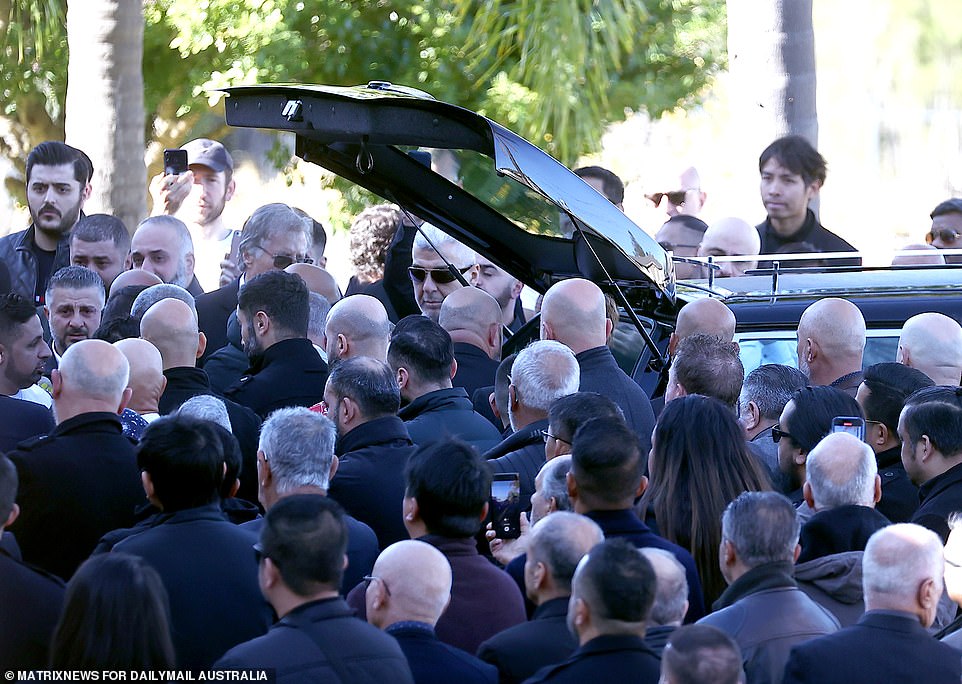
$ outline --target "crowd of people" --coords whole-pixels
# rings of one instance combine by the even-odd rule
[[[574,277],[551,285],[540,303],[538,340],[502,359],[502,341],[534,315],[521,305],[521,283],[450,236],[387,204],[360,213],[351,231],[355,273],[344,296],[324,266],[325,229],[302,210],[274,202],[256,209],[238,232],[224,225],[222,211],[235,192],[232,157],[217,141],[187,143],[189,171],[153,180],[155,213],[132,232],[112,216],[82,214],[93,172],[86,154],[59,142],[41,143],[26,161],[31,227],[0,240],[0,419],[0,660],[9,669],[271,669],[279,682],[579,682],[589,680],[690,683],[949,681],[962,680],[962,555],[962,527],[962,325],[939,313],[925,313],[904,321],[896,359],[862,368],[867,326],[857,306],[843,299],[820,299],[803,313],[797,327],[798,368],[769,363],[744,373],[732,311],[717,299],[702,298],[681,308],[667,349],[670,362],[664,396],[653,400],[618,365],[608,345],[617,315],[596,283]],[[700,229],[688,213],[706,200],[692,168],[682,189],[651,197],[674,212],[657,238],[674,250],[754,257],[805,242],[816,250],[850,251],[849,245],[820,226],[807,204],[824,182],[824,160],[800,138],[773,142],[758,162],[768,219],[757,228],[731,220]],[[504,535],[492,509],[492,480],[514,475],[520,532]],[[618,204],[618,177],[596,166],[578,173]],[[946,214],[936,211],[931,235],[934,246],[948,246]],[[834,432],[840,418],[865,427],[862,435]]]

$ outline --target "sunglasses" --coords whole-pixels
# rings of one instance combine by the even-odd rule
[[[272,254],[260,246],[256,246],[256,249],[259,249],[272,258],[274,268],[282,270],[295,263],[313,264],[313,259],[308,256],[294,256],[279,254]]]
[[[933,243],[937,238],[943,243],[947,244],[956,242],[962,235],[960,232],[953,229],[943,228],[944,229],[931,230],[926,236],[926,242],[929,244]]]
[[[679,191],[658,192],[645,196],[656,206],[660,205],[662,198],[667,196],[669,203],[678,206],[684,204],[688,190],[677,190]]]
[[[468,266],[460,269],[453,266],[449,268],[434,268],[428,269],[420,267],[412,266],[408,268],[411,278],[418,282],[424,282],[429,274],[436,284],[448,284],[456,280],[455,272],[465,273],[473,266]]]
[[[786,438],[790,440],[795,441],[793,437],[788,432],[781,430],[777,423],[772,429],[772,436],[773,442],[778,443],[782,438]]]

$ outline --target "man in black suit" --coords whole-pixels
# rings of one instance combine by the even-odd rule
[[[344,565],[348,534],[341,509],[331,498],[310,494],[299,494],[283,498],[268,512],[256,549],[260,565],[259,578],[261,590],[278,615],[279,621],[264,635],[232,648],[215,665],[216,670],[272,668],[278,684],[308,681],[322,681],[340,684],[391,682],[413,684],[411,673],[403,653],[395,640],[357,618],[338,593]]]
[[[649,562],[627,540],[609,539],[593,548],[580,562],[574,575],[567,619],[578,638],[579,647],[570,658],[558,664],[544,668],[527,681],[531,684],[550,682],[554,684],[580,684],[586,681],[628,681],[653,684],[659,681],[659,659],[643,640],[646,622],[654,599],[656,578]]]
[[[470,397],[477,389],[493,385],[501,354],[502,338],[501,311],[496,300],[485,291],[474,286],[457,290],[448,295],[442,303],[438,322],[450,335],[454,344],[454,355],[457,362],[457,370],[452,380],[453,387],[463,387]]]
[[[0,604],[4,607],[0,614],[0,660],[10,669],[43,669],[47,667],[49,645],[63,604],[64,584],[55,577],[23,563],[13,541],[4,539],[0,546]],[[10,536],[2,531],[19,516],[19,508],[15,502],[18,482],[16,468],[8,458],[0,455],[0,535]]]
[[[569,630],[566,622],[573,575],[578,563],[587,552],[605,539],[600,527],[588,518],[573,513],[561,511],[550,515],[535,523],[528,543],[525,577],[526,593],[537,607],[530,621],[508,629],[483,642],[478,650],[478,657],[498,667],[501,683],[519,683],[531,676],[543,667],[561,662],[570,656],[578,646],[577,636]]]
[[[5,453],[11,451],[22,441],[35,436],[49,433],[56,426],[51,411],[38,403],[16,399],[0,394],[0,413],[4,418],[0,423],[0,453]]]
[[[484,451],[500,441],[500,435],[489,421],[474,411],[472,403],[462,387],[453,387],[451,379],[456,369],[451,337],[440,325],[427,316],[409,316],[400,321],[393,331],[388,351],[388,363],[397,374],[403,405],[398,415],[405,422],[414,444],[423,445],[448,437],[456,437],[469,443],[480,451]]]
[[[863,578],[866,612],[856,624],[824,637],[794,647],[785,669],[784,683],[842,681],[854,683],[890,681],[895,682],[922,681],[933,684],[957,682],[962,678],[962,660],[958,651],[932,638],[925,630],[933,624],[943,590],[944,561],[942,544],[934,533],[917,525],[904,523],[889,526],[878,532],[869,541],[863,557]]]
[[[508,413],[513,433],[495,447],[484,454],[494,473],[517,472],[520,476],[522,506],[526,509],[534,489],[534,480],[545,461],[545,432],[548,427],[548,412],[553,403],[560,398],[576,392],[579,384],[579,369],[577,361],[570,349],[557,342],[544,340],[534,342],[519,353],[513,366],[509,388]]]
[[[384,362],[366,357],[357,357],[336,363],[327,382],[322,408],[335,424],[338,436],[335,453],[340,462],[330,484],[329,495],[336,500],[352,515],[372,528],[382,549],[395,542],[409,537],[404,526],[401,506],[404,495],[404,468],[414,447],[403,422],[396,415],[401,396],[393,372]]]
[[[330,481],[338,466],[333,454],[337,430],[330,420],[319,414],[302,407],[292,407],[275,411],[262,426],[257,457],[257,481],[259,485],[258,497],[265,510],[269,510],[283,497],[298,494],[311,493],[326,496]],[[370,572],[378,555],[377,537],[369,526],[346,514],[344,520],[348,530],[347,567],[343,575],[341,590],[345,594]],[[245,529],[257,535],[263,527],[264,519],[260,517],[242,525]]]
[[[398,641],[411,669],[416,684],[430,684],[444,682],[460,682],[464,684],[493,684],[499,679],[496,669],[459,649],[439,641],[433,629],[451,599],[452,573],[450,564],[441,552],[429,544],[414,540],[404,540],[391,545],[380,554],[369,577],[365,597],[368,622],[389,634]]]
[[[311,406],[321,401],[328,372],[327,366],[306,335],[310,309],[308,287],[300,276],[276,269],[250,279],[241,289],[238,299],[238,321],[241,327],[242,343],[251,363],[248,373],[224,393],[226,397],[250,408],[264,419],[275,409],[293,406]]]
[[[155,346],[161,352],[163,371],[167,383],[159,403],[160,415],[171,414],[192,397],[203,395],[213,395],[223,400],[230,420],[230,430],[237,439],[243,458],[237,497],[254,503],[257,497],[256,456],[258,445],[258,433],[261,423],[260,417],[247,407],[221,397],[212,388],[206,371],[195,366],[198,357],[202,354],[207,339],[198,330],[196,316],[184,302],[169,298],[154,304],[144,315],[140,323],[141,337]]]
[[[138,447],[137,466],[142,471],[143,487],[150,502],[163,512],[153,526],[128,537],[114,546],[112,550],[140,556],[158,572],[168,593],[172,636],[180,668],[207,668],[230,647],[264,633],[271,623],[270,610],[259,593],[255,559],[250,549],[256,537],[231,523],[224,517],[219,504],[219,490],[226,469],[222,444],[212,425],[204,421],[176,416],[159,418],[147,428]]]
[[[299,215],[288,205],[274,203],[258,207],[246,221],[240,236],[238,248],[244,274],[217,290],[198,295],[197,304],[199,326],[208,339],[208,347],[201,361],[202,364],[212,354],[228,343],[227,336],[228,320],[237,308],[239,287],[262,273],[285,268],[292,263],[309,262],[309,252],[312,240],[312,222]]]
[[[587,280],[574,278],[562,281],[552,286],[545,295],[541,312],[541,339],[556,340],[569,347],[575,354],[580,367],[580,390],[603,394],[612,400],[622,409],[627,423],[638,436],[646,454],[650,447],[650,439],[655,420],[650,401],[639,385],[621,370],[605,342],[613,326],[606,316],[604,295],[598,286]]]
[[[51,433],[22,442],[9,456],[17,467],[20,480],[18,501],[23,512],[12,527],[27,562],[37,565],[68,580],[78,565],[90,555],[101,536],[112,529],[131,526],[134,522],[134,509],[145,501],[132,441],[123,435],[119,415],[129,397],[127,360],[119,350],[101,340],[85,340],[71,345],[52,374],[54,410],[59,424]]]

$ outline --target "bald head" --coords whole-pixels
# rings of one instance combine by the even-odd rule
[[[366,595],[368,621],[382,629],[400,621],[418,621],[434,625],[443,613],[450,599],[452,577],[450,564],[441,552],[427,543],[414,540],[406,540],[390,545],[378,556],[371,574],[376,578],[368,587]]]
[[[605,299],[599,287],[590,281],[582,279],[569,279],[553,285],[544,296],[541,312],[541,339],[551,339],[556,340],[569,347],[576,354],[586,350],[605,345],[610,324],[606,316]]]
[[[179,367],[194,367],[197,358],[202,354],[205,341],[199,332],[196,316],[187,304],[177,299],[165,299],[156,303],[144,314],[140,325],[141,337],[152,344],[160,353],[164,370]]]
[[[120,413],[128,395],[126,391],[130,366],[121,351],[104,341],[91,339],[78,342],[70,346],[62,357],[58,368],[53,374],[53,394],[55,413],[59,423],[82,413],[98,411]]]
[[[678,315],[675,330],[670,343],[670,350],[672,354],[680,341],[694,334],[706,334],[721,338],[724,342],[731,342],[734,338],[736,319],[734,313],[720,300],[712,298],[703,298],[691,302],[682,307]]]
[[[698,255],[715,257],[757,255],[760,251],[760,237],[757,229],[742,219],[735,217],[726,217],[713,222],[706,231],[699,246]],[[718,264],[720,268],[716,275],[727,277],[742,275],[745,271],[757,267],[757,260],[725,261]]]
[[[832,433],[821,440],[811,451],[806,462],[806,499],[815,510],[820,511],[846,505],[856,505],[874,507],[880,494],[875,454],[870,446],[853,435],[845,433]]]
[[[311,264],[301,263],[294,263],[284,269],[286,272],[297,274],[305,281],[309,290],[322,296],[331,304],[337,302],[341,297],[340,291],[334,278],[327,270]]]
[[[863,588],[866,610],[899,610],[916,614],[924,627],[929,627],[934,619],[939,599],[942,593],[944,561],[942,543],[935,533],[919,525],[903,523],[890,525],[873,534],[867,543],[863,558]]]
[[[151,286],[160,284],[163,282],[158,276],[151,272],[139,268],[128,270],[123,272],[115,278],[111,284],[110,289],[111,294],[121,291],[124,287],[131,286]]]
[[[359,294],[346,297],[337,302],[328,313],[325,326],[326,350],[329,363],[356,357],[368,357],[386,362],[391,326],[385,307],[377,298],[367,295]]]
[[[945,264],[945,259],[936,246],[923,243],[914,243],[902,247],[900,253],[895,256],[892,261],[892,266],[931,265],[941,265]]]
[[[685,568],[672,553],[663,549],[650,547],[638,549],[646,557],[651,564],[656,576],[656,593],[649,620],[649,626],[680,626],[688,607],[688,584]]]
[[[144,339],[130,338],[115,342],[113,346],[122,352],[129,364],[129,376],[127,384],[132,393],[129,404],[130,409],[142,414],[158,412],[158,403],[166,385],[166,379],[163,374],[163,364],[161,354],[154,345]]]
[[[909,318],[905,323],[900,334],[896,361],[926,374],[938,385],[958,386],[962,380],[962,326],[951,318],[940,313],[926,312]]]
[[[177,285],[186,288],[192,282],[194,270],[194,250],[191,236],[185,224],[175,217],[163,215],[149,217],[143,220],[135,231],[131,241],[130,262],[134,267],[149,271],[160,277],[163,282]]]
[[[862,359],[866,337],[866,327],[864,317],[858,308],[849,301],[838,298],[824,298],[810,305],[801,316],[797,330],[799,367],[807,375],[813,385],[827,385],[846,374],[861,369]]]
[[[477,287],[467,287],[454,291],[445,298],[440,309],[439,324],[451,335],[453,342],[465,342],[480,347],[493,359],[499,359],[502,339],[501,326],[503,316],[501,308],[496,299],[485,291]]]

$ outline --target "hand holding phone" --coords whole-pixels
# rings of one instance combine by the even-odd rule
[[[521,533],[520,477],[518,473],[498,473],[493,475],[489,508],[495,536],[500,539],[517,539]]]

